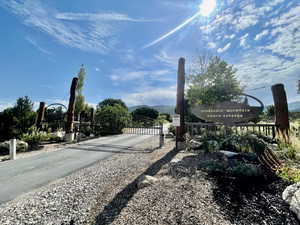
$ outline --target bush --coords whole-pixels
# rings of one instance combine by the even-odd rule
[[[168,127],[168,132],[173,134],[175,137],[176,133],[176,127],[172,125],[170,125],[169,129]]]
[[[54,141],[56,142],[61,140],[61,138],[53,134],[48,133],[40,131],[35,127],[32,127],[28,133],[24,134],[21,136],[21,140],[26,142],[30,145],[36,145],[42,143],[40,142],[49,141]]]

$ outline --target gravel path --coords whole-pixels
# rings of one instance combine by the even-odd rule
[[[21,196],[12,201],[0,206],[0,225],[7,225],[29,224],[50,225],[70,224],[71,220],[75,222],[74,224],[88,224],[92,218],[90,215],[96,204],[97,200],[104,192],[110,192],[113,183],[123,183],[125,176],[130,176],[137,173],[144,168],[149,166],[154,161],[173,147],[169,145],[163,149],[158,149],[152,152],[147,149],[153,146],[153,142],[148,142],[134,147],[141,149],[145,149],[145,152],[135,152],[123,154],[117,154],[106,160],[102,160],[90,167],[81,170],[73,174],[34,191]],[[156,147],[158,144],[158,138],[156,138],[157,142]]]

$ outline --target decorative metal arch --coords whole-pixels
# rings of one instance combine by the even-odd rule
[[[55,106],[55,105],[63,107],[66,111],[68,110],[66,106],[60,103],[53,103],[44,108],[46,109],[50,107],[51,106]]]
[[[261,101],[257,98],[253,96],[246,94],[243,93],[239,95],[244,96],[245,96],[253,99],[259,103],[263,111],[264,108],[264,105],[262,101]]]

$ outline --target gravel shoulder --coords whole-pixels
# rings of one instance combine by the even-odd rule
[[[199,224],[208,225],[281,225],[297,225],[299,222],[296,217],[289,209],[288,205],[283,202],[281,195],[284,189],[288,184],[280,180],[275,180],[267,184],[259,186],[251,185],[251,182],[237,183],[233,180],[215,177],[194,168],[189,159],[187,164],[182,163],[186,157],[195,159],[195,163],[199,163],[200,157],[192,153],[182,152],[177,154],[170,163],[164,164],[158,172],[153,174],[145,173],[150,175],[154,175],[154,182],[142,188],[138,188],[138,183],[133,183],[127,192],[121,191],[123,195],[111,205],[112,200],[108,205],[103,205],[94,224],[100,225],[105,224],[126,225],[124,224],[139,225],[157,224],[162,225],[178,224],[185,225]],[[118,205],[127,205],[118,211]]]
[[[140,170],[150,165],[158,158],[173,148],[173,143],[167,143],[165,148],[153,150],[153,145],[158,146],[158,137],[155,144],[152,140],[134,147],[140,151],[123,154],[116,154],[106,160],[102,160],[87,168],[78,171],[64,178],[55,181],[43,187],[21,196],[7,203],[0,206],[0,225],[7,225],[30,224],[49,225],[72,224],[72,220],[76,224],[90,224],[92,218],[91,213],[95,208],[98,198],[105,193],[111,192],[112,184],[119,183],[123,183],[124,179],[129,175],[138,174]]]

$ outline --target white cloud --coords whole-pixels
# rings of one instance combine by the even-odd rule
[[[218,53],[222,53],[226,51],[230,48],[231,44],[232,43],[230,43],[226,44],[223,48],[219,48],[217,51]]]
[[[247,39],[249,35],[248,33],[244,35],[240,38],[240,46],[246,48],[248,47],[247,43]]]
[[[251,52],[250,53],[242,57],[241,61],[236,65],[238,77],[241,81],[243,85],[246,85],[251,88],[260,85],[269,85],[273,84],[277,82],[284,82],[291,78],[296,76],[300,71],[300,62],[287,60],[281,57],[272,54]]]
[[[273,37],[273,42],[267,46],[263,47],[263,49],[270,50],[274,53],[287,57],[291,58],[296,59],[300,57],[300,32],[299,28],[300,18],[300,6],[291,8],[288,12],[283,14],[279,17],[272,19],[268,24],[271,28],[271,34]]]
[[[254,39],[257,41],[261,39],[265,36],[269,34],[269,30],[263,30],[262,32],[256,35]]]
[[[97,66],[95,69],[96,72],[99,72],[100,70]]]
[[[123,95],[122,98],[126,103],[126,104],[130,106],[137,105],[144,105],[142,104],[151,105],[160,105],[164,104],[169,105],[175,105],[176,97],[176,87],[174,86],[170,86],[172,87],[162,88],[149,87],[143,90],[136,92]]]
[[[13,107],[16,102],[14,99],[14,101],[6,100],[0,100],[0,112],[7,108],[12,107]]]

